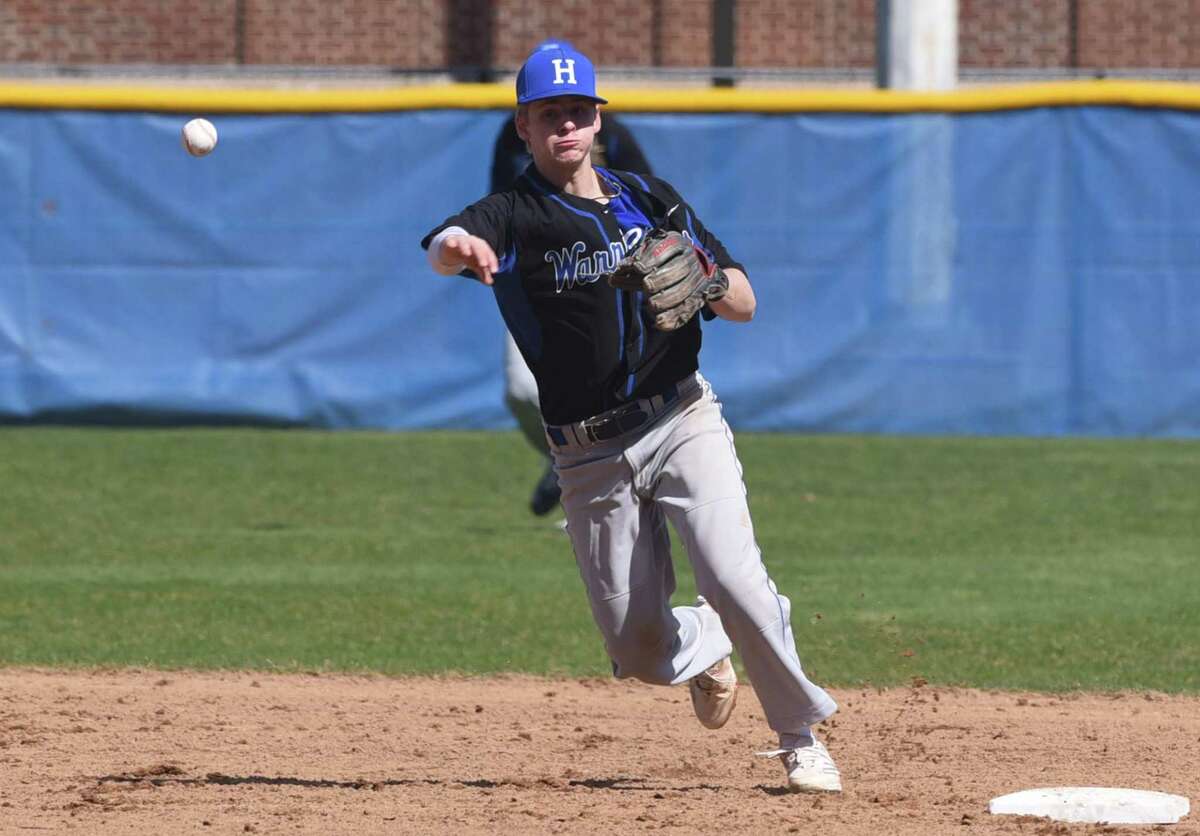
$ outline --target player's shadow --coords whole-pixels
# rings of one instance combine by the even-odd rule
[[[682,792],[702,790],[717,791],[722,787],[708,784],[700,784],[692,786],[666,786],[647,783],[647,779],[621,776],[622,777],[575,779],[565,781],[565,787],[581,787],[597,790],[652,792]],[[468,781],[460,781],[461,785],[481,788],[518,787],[538,785],[547,785],[545,781],[520,782],[508,781],[496,782],[484,779]]]
[[[254,785],[287,786],[314,788],[365,789],[373,790],[391,786],[440,785],[448,782],[434,779],[341,780],[251,775],[242,776],[210,773],[202,778],[153,776],[131,774],[100,776],[97,783],[151,784],[155,786],[175,785],[190,786],[223,785]]]
[[[348,780],[320,779],[255,775],[230,775],[222,773],[209,773],[202,777],[189,777],[182,775],[181,771],[168,774],[142,774],[134,773],[100,776],[97,783],[139,784],[189,786],[232,785],[254,785],[365,790],[377,790],[390,787],[423,785],[427,786],[458,785],[483,789],[545,787],[546,781],[524,781],[479,779],[465,780],[416,779]],[[722,787],[710,784],[679,786],[652,784],[644,778],[620,776],[608,778],[573,779],[565,782],[565,786],[622,792],[671,792],[720,791]]]
[[[770,786],[762,784],[756,784],[753,789],[761,791],[768,795],[778,797],[796,795],[795,791],[786,786]]]

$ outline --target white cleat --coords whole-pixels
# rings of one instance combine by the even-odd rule
[[[793,749],[780,749],[757,753],[761,756],[779,757],[786,770],[789,789],[795,792],[842,792],[840,773],[828,751],[820,741],[814,740],[811,745]]]
[[[695,713],[701,724],[710,729],[718,729],[726,724],[735,706],[737,689],[737,677],[730,657],[726,657],[689,681],[689,688]]]

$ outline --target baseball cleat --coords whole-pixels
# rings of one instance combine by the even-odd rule
[[[795,792],[842,792],[840,773],[828,751],[822,743],[814,739],[812,744],[801,748],[773,750],[757,754],[766,757],[779,757],[786,770],[789,789]]]
[[[701,724],[710,729],[719,729],[727,722],[735,706],[737,689],[737,677],[730,657],[726,657],[689,681],[689,688],[695,713]]]
[[[557,477],[552,465],[548,465],[546,470],[536,485],[530,501],[530,511],[536,515],[542,516],[547,514],[559,505],[561,493]]]

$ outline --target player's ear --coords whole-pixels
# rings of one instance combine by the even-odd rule
[[[601,128],[601,107],[599,104],[595,104],[595,110],[596,110],[594,123],[593,127],[597,133]]]
[[[529,140],[528,119],[528,107],[523,105],[518,107],[513,117],[518,136],[528,144]]]

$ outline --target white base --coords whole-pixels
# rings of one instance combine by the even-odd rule
[[[1152,791],[1117,788],[1089,787],[1055,787],[1024,790],[992,799],[989,805],[989,813],[1038,816],[1064,822],[1122,824],[1175,824],[1189,812],[1189,801],[1185,797]]]

